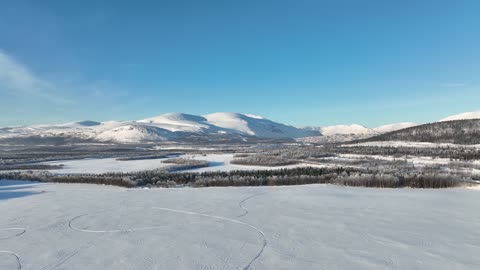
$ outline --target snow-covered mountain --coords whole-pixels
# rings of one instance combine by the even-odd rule
[[[303,129],[310,130],[315,130],[320,132],[323,136],[308,137],[299,139],[300,141],[317,143],[336,142],[355,140],[358,139],[365,138],[378,134],[373,130],[362,125],[354,124],[349,125],[338,125],[318,127],[306,127]]]
[[[231,138],[236,140],[240,138],[283,139],[289,139],[310,136],[320,136],[319,131],[306,130],[278,123],[259,116],[236,113],[216,113],[202,116],[180,113],[170,113],[159,116],[135,121],[128,121],[120,122],[114,121],[102,122],[87,121],[55,125],[42,125],[0,128],[0,139],[15,139],[42,138],[64,138],[102,142],[131,143],[150,142],[170,140],[188,140],[195,139],[216,140],[220,139],[224,141]]]
[[[334,142],[340,142],[356,140],[363,139],[382,134],[418,125],[416,123],[406,122],[401,123],[397,123],[385,125],[374,128],[370,128],[360,125],[356,124],[344,125],[338,125],[319,127],[307,127],[304,129],[311,130],[316,130],[322,133],[323,136],[307,137],[299,139],[300,141],[309,142],[319,143]]]
[[[232,130],[242,134],[246,134],[251,136],[255,136],[261,138],[297,138],[311,136],[317,136],[321,134],[318,131],[306,130],[271,121],[260,116],[248,114],[232,113],[222,112],[224,113],[216,113],[205,115],[204,116],[210,124],[217,126],[226,130]]]
[[[136,122],[158,127],[173,132],[180,132],[178,131],[187,132],[202,133],[211,131],[213,129],[218,130],[218,128],[214,126],[207,122],[207,119],[201,116],[194,115],[182,113],[169,113],[158,116],[137,121]]]
[[[62,124],[7,127],[0,127],[0,142],[5,144],[14,143],[65,143],[88,142],[138,143],[168,141],[193,142],[207,141],[212,142],[236,142],[278,139],[287,140],[296,139],[306,142],[335,142],[356,140],[369,138],[414,127],[419,125],[409,122],[405,122],[385,125],[374,128],[370,128],[357,124],[299,128],[275,122],[257,115],[226,112],[203,115],[196,115],[181,113],[170,113],[135,121],[109,121],[105,122],[87,121],[74,122]],[[480,111],[454,115],[443,119],[438,122],[468,119],[480,119]]]
[[[173,137],[169,131],[157,127],[144,125],[126,124],[112,129],[106,130],[100,133],[94,137],[96,141],[107,142],[130,143],[136,143],[144,141],[164,141],[169,139],[173,139]]]
[[[441,122],[458,120],[479,119],[480,119],[480,111],[476,111],[472,112],[467,112],[449,116],[438,121]]]
[[[353,124],[349,125],[338,125],[321,127],[320,130],[322,134],[326,136],[339,135],[366,135],[375,134],[375,131],[369,128],[356,124]]]
[[[398,123],[384,125],[377,127],[373,128],[369,128],[361,125],[356,124],[346,125],[338,125],[319,127],[308,127],[305,129],[313,130],[317,130],[321,132],[323,136],[346,135],[363,135],[367,136],[390,132],[418,125],[418,124],[410,122],[404,122]]]

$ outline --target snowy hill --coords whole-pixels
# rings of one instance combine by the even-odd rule
[[[319,131],[312,131],[301,129],[295,127],[277,123],[259,116],[236,113],[231,113],[223,112],[221,113],[216,113],[205,115],[204,116],[208,121],[209,123],[218,127],[244,134],[261,138],[295,138],[320,135]]]
[[[337,135],[368,135],[375,134],[375,131],[369,128],[357,124],[354,124],[350,125],[338,125],[322,127],[320,129],[321,133],[326,136]]]
[[[258,115],[226,112],[213,113],[202,116],[182,113],[170,113],[135,121],[114,121],[98,122],[89,120],[62,124],[0,127],[0,143],[7,144],[37,144],[89,142],[116,143],[145,143],[165,141],[186,142],[219,142],[223,143],[242,142],[252,142],[263,140],[290,141],[294,139],[301,141],[318,143],[363,140],[372,137],[379,140],[393,140],[440,142],[452,142],[469,143],[477,140],[465,136],[477,136],[477,123],[463,122],[475,120],[454,120],[458,119],[480,119],[480,111],[460,114],[448,117],[432,125],[419,125],[409,122],[391,124],[370,128],[357,124],[299,128],[275,122]],[[446,121],[454,123],[448,126]]]
[[[323,136],[315,136],[300,138],[297,140],[310,143],[319,143],[342,142],[347,141],[356,140],[369,137],[377,134],[374,130],[357,124],[353,124],[349,125],[339,125],[319,127],[305,127],[304,130],[312,130],[319,131]]]
[[[415,126],[419,125],[418,124],[410,122],[403,122],[401,123],[389,124],[377,127],[373,129],[375,132],[380,134],[382,133],[386,133],[390,132],[407,128]]]
[[[40,125],[0,128],[0,139],[7,143],[27,143],[34,140],[37,144],[40,140],[50,141],[64,141],[79,140],[99,142],[132,143],[152,142],[169,140],[182,141],[243,141],[256,138],[267,139],[289,139],[308,136],[317,136],[321,134],[317,131],[310,131],[274,122],[259,116],[235,113],[216,113],[202,116],[180,113],[170,113],[136,121],[126,121],[122,122],[114,121],[103,122],[87,121],[76,122],[57,125]]]
[[[128,124],[126,125],[107,130],[95,136],[96,140],[104,142],[109,142],[111,141],[121,143],[133,143],[153,141],[163,141],[168,139],[172,139],[173,137],[169,131],[157,127],[141,125],[132,125]]]
[[[209,124],[205,118],[201,116],[192,115],[188,114],[180,113],[170,113],[158,116],[137,121],[138,123],[142,123],[154,126],[168,130],[172,132],[176,132],[180,131],[187,132],[194,132],[196,133],[201,132],[205,132],[210,129],[214,129],[216,128]]]
[[[477,111],[473,112],[467,112],[449,116],[438,121],[441,122],[457,120],[477,119],[480,119],[480,111]]]

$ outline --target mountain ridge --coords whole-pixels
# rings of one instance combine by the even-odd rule
[[[89,120],[73,122],[62,124],[22,126],[0,128],[0,140],[11,139],[19,140],[33,138],[37,141],[47,138],[54,141],[59,137],[59,141],[78,140],[84,140],[100,142],[129,143],[172,141],[186,141],[190,140],[211,141],[220,140],[225,143],[230,140],[239,141],[247,141],[256,139],[272,139],[289,140],[296,139],[306,142],[330,142],[360,140],[370,138],[374,138],[397,131],[407,130],[414,127],[423,126],[410,122],[404,122],[384,125],[374,128],[369,128],[358,124],[325,126],[321,127],[297,127],[276,122],[258,115],[227,112],[219,112],[203,115],[196,115],[184,113],[168,113],[143,119],[130,121],[112,121],[98,122]],[[435,123],[441,123],[447,121],[461,121],[456,119],[480,118],[480,112],[467,112],[442,119]],[[405,136],[414,140],[411,136]]]

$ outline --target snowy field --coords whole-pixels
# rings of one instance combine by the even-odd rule
[[[81,173],[98,174],[112,172],[131,172],[156,169],[173,165],[161,162],[171,158],[155,159],[135,160],[130,160],[122,161],[115,158],[105,158],[101,159],[87,159],[71,160],[47,162],[41,164],[57,165],[64,164],[63,168],[50,171],[61,174],[77,174]],[[183,171],[187,172],[224,171],[243,170],[266,170],[312,166],[311,164],[299,164],[284,166],[269,167],[265,166],[252,166],[229,164],[234,158],[234,154],[214,154],[198,155],[187,154],[173,157],[172,158],[185,158],[190,159],[205,160],[209,161],[209,167]]]
[[[239,165],[230,163],[234,158],[234,154],[208,154],[204,155],[198,154],[183,154],[185,155],[174,156],[167,158],[136,160],[117,160],[116,158],[84,159],[44,162],[39,164],[60,165],[65,165],[60,169],[50,170],[51,172],[61,174],[98,174],[114,172],[123,173],[157,169],[173,165],[167,163],[163,163],[163,161],[174,158],[181,158],[201,160],[206,160],[210,163],[208,167],[180,171],[183,172],[207,172],[224,171],[247,170],[270,170],[301,167],[320,167],[345,166],[356,167],[348,163],[352,161],[373,160],[395,161],[394,160],[406,161],[417,166],[441,165],[447,166],[453,161],[445,158],[415,156],[399,157],[376,155],[339,154],[335,157],[328,157],[320,159],[330,162],[316,164],[312,162],[308,163],[300,163],[292,165],[270,167],[266,166]],[[480,160],[475,160],[464,163],[474,166],[480,166]],[[468,169],[473,173],[478,173],[479,169]]]
[[[122,161],[115,158],[99,158],[97,159],[84,159],[70,160],[46,162],[40,164],[60,165],[60,164],[64,165],[63,168],[49,171],[61,174],[81,174],[79,173],[98,174],[112,172],[130,172],[155,169],[165,167],[172,164],[161,163],[167,158],[159,159],[131,160]]]
[[[315,185],[288,187],[273,187],[150,189],[128,189],[104,186],[71,184],[41,184],[1,180],[0,187],[0,268],[9,270],[78,269],[196,269],[339,269],[343,270],[376,269],[447,269],[480,269],[480,191],[464,189],[427,190],[413,189],[377,189],[349,188],[325,185]]]

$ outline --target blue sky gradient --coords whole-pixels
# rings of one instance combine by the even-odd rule
[[[358,123],[371,127],[400,121],[431,122],[452,114],[480,109],[480,1],[469,0],[419,1],[328,0],[236,1],[94,1],[6,0],[0,2],[0,126],[85,120],[123,120],[140,119],[169,112],[200,114],[223,111],[253,113],[284,123],[298,125],[325,125]]]

